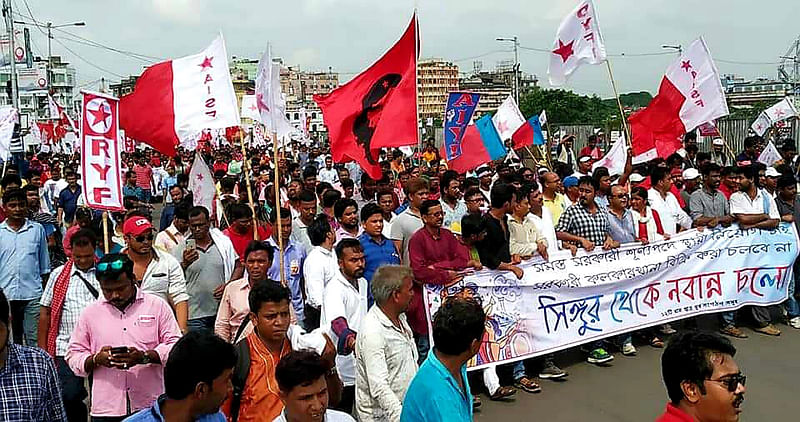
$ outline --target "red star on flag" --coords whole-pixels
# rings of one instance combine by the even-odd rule
[[[689,59],[685,61],[682,61],[681,68],[688,72],[691,67],[692,69],[692,66]]]
[[[101,106],[94,110],[89,110],[89,113],[93,115],[94,121],[91,125],[95,125],[99,122],[105,122],[105,121],[110,115],[110,113],[105,110],[105,107]]]
[[[559,47],[551,52],[558,55],[560,55],[564,64],[574,53],[573,48],[574,40],[569,42],[568,44],[564,44],[563,41],[559,40]]]
[[[268,106],[267,105],[263,100],[263,95],[259,93],[259,94],[256,95],[256,104],[259,111],[264,111],[268,112],[270,111]]]
[[[211,57],[205,56],[205,57],[202,63],[197,66],[201,66],[201,71],[206,69],[207,68],[213,68],[212,64],[213,56]]]
[[[786,112],[782,109],[777,109],[775,112],[776,116],[778,117],[782,117],[785,113]]]
[[[497,130],[502,133],[504,133],[508,131],[509,129],[508,123],[504,120],[501,120],[497,125]]]
[[[201,174],[197,174],[196,176],[198,180],[202,181],[203,179],[203,175]]]

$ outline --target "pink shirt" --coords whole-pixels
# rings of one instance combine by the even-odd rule
[[[159,297],[137,289],[135,301],[122,312],[103,298],[87,306],[82,313],[70,339],[66,359],[67,363],[77,376],[85,377],[89,375],[84,369],[85,360],[105,346],[117,347],[122,346],[134,347],[140,350],[156,350],[162,363],[166,362],[170,351],[181,335],[177,322],[169,305]],[[100,367],[94,369],[91,397],[91,416],[123,416],[151,406],[158,396],[164,393],[163,364],[135,365],[128,370]],[[126,407],[129,398],[130,410]]]
[[[215,333],[228,342],[232,343],[239,327],[248,315],[250,311],[248,299],[251,288],[247,277],[228,283],[225,288],[221,300],[215,324]],[[250,332],[242,333],[239,338],[245,338]]]

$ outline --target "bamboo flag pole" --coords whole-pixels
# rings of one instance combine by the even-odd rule
[[[108,228],[108,212],[103,210],[102,217],[102,222],[104,237],[104,254],[108,254],[110,251],[110,242]]]
[[[624,134],[625,134],[627,142],[629,148],[632,148],[632,140],[631,136],[625,117],[624,111],[617,89],[610,62],[607,58],[605,61],[607,66],[608,71],[612,87],[620,113],[621,124],[622,124]]]
[[[242,154],[243,166],[243,174],[245,178],[247,190],[249,205],[251,209],[252,213],[253,225],[253,236],[256,241],[260,240],[258,234],[258,222],[255,209],[253,198],[250,178],[249,174],[250,165],[249,161],[247,157],[247,152],[245,144],[245,138],[240,136]]]
[[[548,138],[546,141],[546,149],[545,154],[548,165],[550,171],[554,171],[552,163],[551,150],[551,141],[554,135],[554,134],[551,130],[549,123],[549,117],[545,123],[547,130],[548,134]]]
[[[279,248],[279,259],[280,281],[283,286],[286,286],[286,281],[284,264],[284,249],[282,233],[281,210],[280,191],[279,174],[278,161],[279,157],[278,150],[277,134],[272,131],[273,149],[274,158],[273,162],[274,174],[274,178],[273,183],[275,191],[275,207],[278,244]]]
[[[718,124],[716,127],[720,135],[720,137],[723,141],[724,148],[728,155],[731,160],[731,164],[732,166],[736,164],[736,159],[735,155],[728,144],[727,139],[727,138],[721,129],[721,128]]]

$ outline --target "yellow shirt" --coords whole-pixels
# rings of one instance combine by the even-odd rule
[[[547,208],[550,212],[552,216],[553,220],[553,225],[557,226],[559,220],[561,215],[566,207],[565,199],[563,195],[557,192],[554,200],[549,200],[543,197],[543,206]]]

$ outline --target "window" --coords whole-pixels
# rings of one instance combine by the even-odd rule
[[[294,120],[299,120],[300,118],[299,114],[300,113],[296,112],[294,114]]]
[[[312,132],[316,132],[317,130],[317,124],[312,124],[311,126],[311,130]]]
[[[316,113],[317,112],[312,112],[311,114],[311,118],[314,119],[316,119],[317,118]]]

